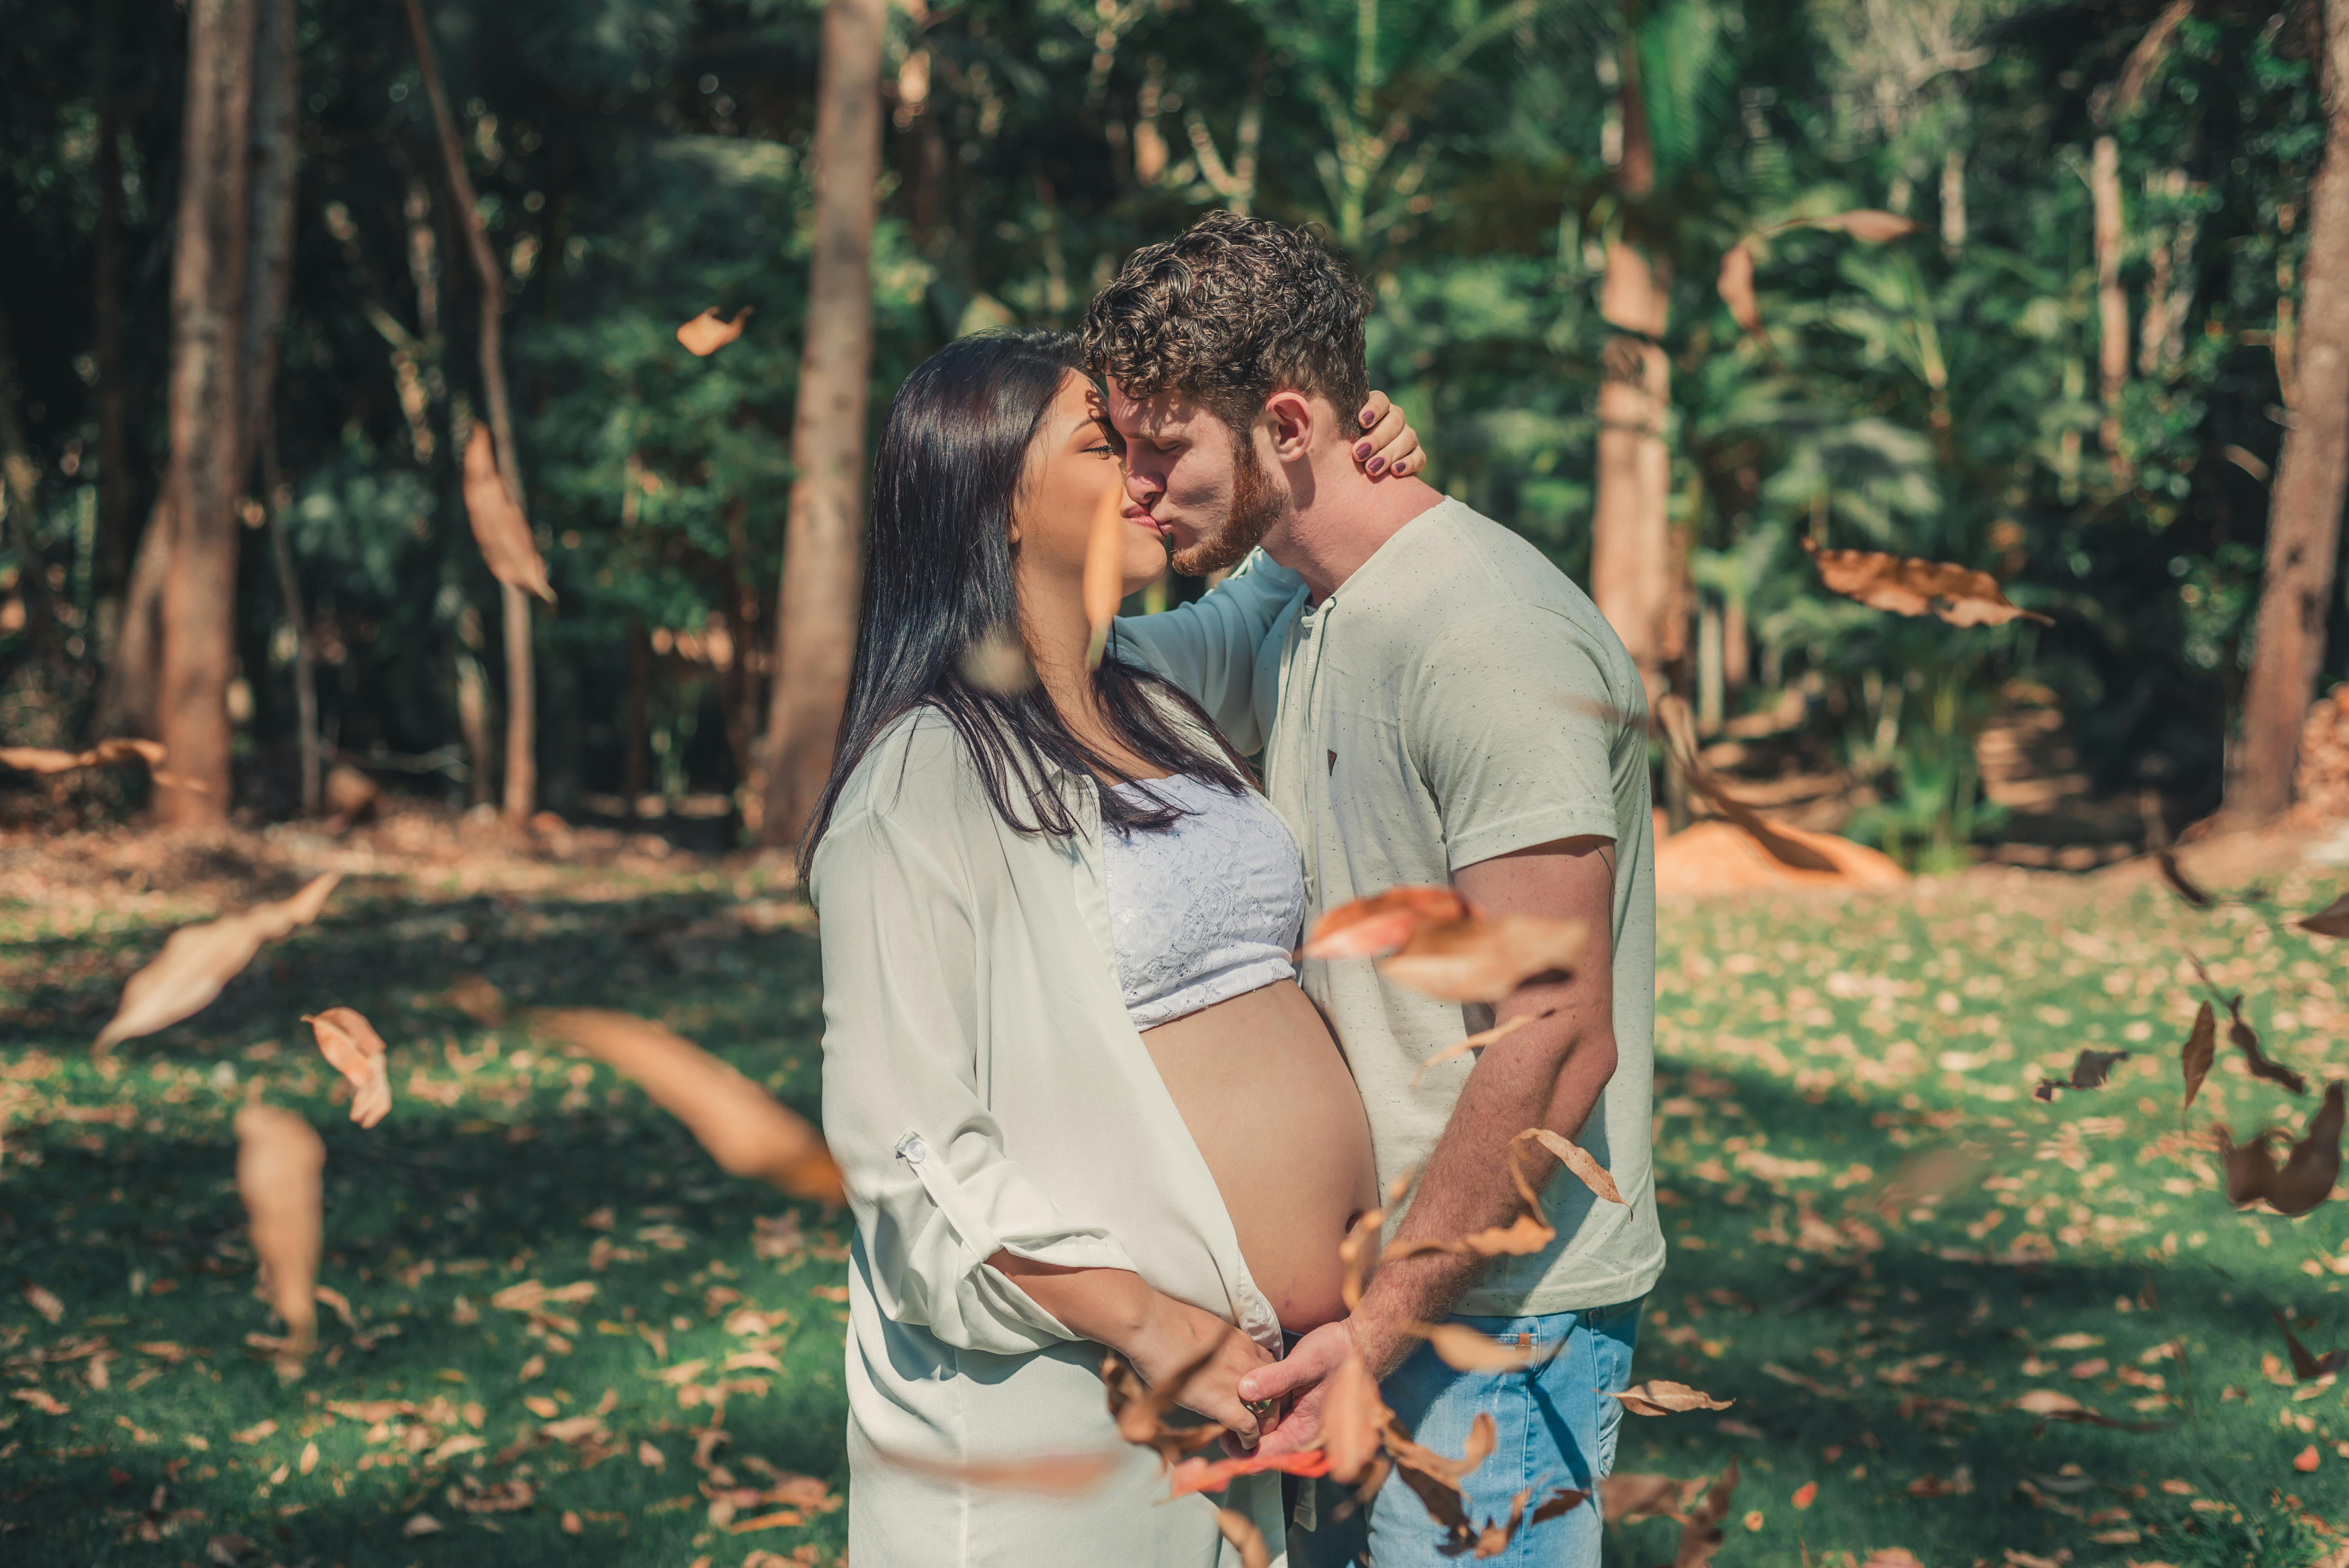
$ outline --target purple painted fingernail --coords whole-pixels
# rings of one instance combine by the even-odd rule
[[[1366,459],[1370,456],[1371,449],[1371,444],[1366,440],[1357,443],[1353,452],[1357,459]]]
[[[1375,421],[1371,408],[1365,407],[1359,416],[1360,422],[1366,428],[1371,426]]]
[[[1386,460],[1381,457],[1371,459],[1367,465],[1367,471],[1373,476],[1382,472],[1386,467]]]

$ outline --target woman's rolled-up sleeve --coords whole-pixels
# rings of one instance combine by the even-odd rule
[[[811,888],[821,919],[824,1020],[823,1119],[825,1135],[842,1168],[881,1311],[959,1348],[1013,1356],[1081,1338],[986,1261],[999,1251],[1064,1267],[1134,1268],[1124,1251],[1100,1227],[1071,1222],[1008,1155],[999,1127],[975,1090],[978,994],[971,901],[936,855],[890,816],[867,810],[829,827],[816,857]]]

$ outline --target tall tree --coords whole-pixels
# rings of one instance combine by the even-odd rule
[[[880,163],[881,72],[886,0],[826,0],[814,150],[815,214],[811,280],[792,437],[793,481],[786,531],[759,839],[771,847],[796,840],[829,772],[851,668],[860,590],[864,434],[872,346],[870,260]]]
[[[238,497],[243,475],[243,340],[252,190],[249,140],[254,86],[258,0],[190,0],[187,81],[171,296],[173,338],[169,395],[171,455],[158,525],[169,528],[169,568],[161,596],[161,635],[157,727],[178,782],[157,787],[158,815],[168,826],[202,826],[224,820],[230,799],[232,737],[225,694],[233,674]]]
[[[1627,210],[1607,247],[1599,314],[1615,334],[1603,349],[1592,531],[1591,589],[1593,599],[1638,665],[1652,697],[1659,689],[1662,667],[1669,656],[1666,618],[1673,599],[1668,504],[1670,458],[1663,436],[1670,407],[1670,369],[1661,341],[1668,325],[1670,276],[1666,262],[1632,232],[1640,206],[1655,191],[1656,164],[1639,73],[1639,36],[1628,11],[1617,67],[1622,142],[1616,182]]]
[[[2300,736],[2324,654],[2326,616],[2335,575],[2344,491],[2349,490],[2349,0],[2323,0],[2319,77],[2326,138],[2310,194],[2294,385],[2290,391],[2293,418],[2284,437],[2271,495],[2263,577],[2240,748],[2227,787],[2227,814],[2250,821],[2272,817],[2291,804]]]
[[[485,219],[465,163],[463,150],[440,77],[419,0],[404,1],[450,189],[479,286],[479,356],[498,473],[517,513],[526,516],[502,356],[503,270],[489,240]],[[534,687],[532,613],[527,593],[516,583],[500,581],[501,603],[507,684],[502,815],[510,821],[520,823],[533,814],[536,796]]]

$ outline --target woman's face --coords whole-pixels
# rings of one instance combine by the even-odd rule
[[[1087,378],[1073,371],[1067,374],[1038,428],[1013,520],[1012,535],[1023,592],[1081,603],[1083,567],[1095,518],[1105,492],[1115,487],[1123,521],[1121,571],[1123,591],[1132,593],[1156,579],[1167,566],[1164,536],[1147,511],[1125,500],[1122,459],[1096,389]]]

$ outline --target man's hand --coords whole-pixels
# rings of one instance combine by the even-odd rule
[[[1326,1398],[1328,1380],[1354,1351],[1354,1343],[1346,1319],[1318,1327],[1304,1336],[1283,1359],[1247,1373],[1237,1383],[1241,1398],[1253,1402],[1289,1397],[1293,1402],[1262,1438],[1256,1452],[1267,1457],[1311,1448],[1320,1439],[1322,1405]]]

